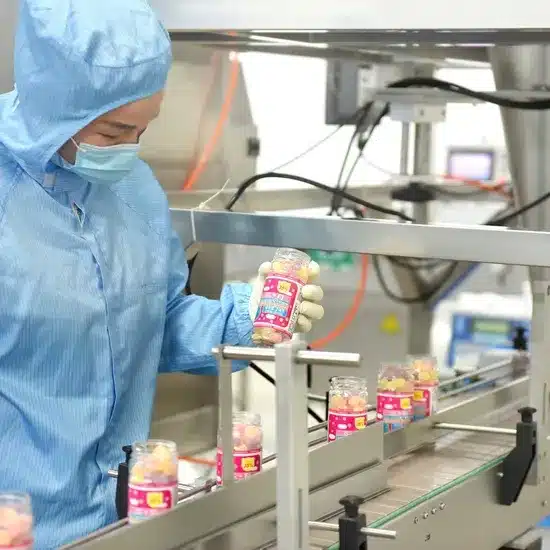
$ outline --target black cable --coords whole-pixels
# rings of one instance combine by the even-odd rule
[[[345,191],[348,189],[351,178],[360,160],[363,153],[375,130],[381,123],[383,119],[389,112],[389,106],[387,103],[380,112],[374,121],[365,133],[363,137],[360,136],[360,129],[362,127],[358,123],[351,139],[341,168],[339,180],[337,182],[336,188]],[[358,138],[358,146],[359,152],[348,173],[345,181],[341,187],[341,179],[351,148],[356,137]],[[342,203],[342,199],[333,194],[333,200],[331,203],[331,214],[339,209]],[[365,106],[365,118],[370,112],[374,105],[372,101]]]
[[[249,366],[267,381],[276,387],[276,382],[274,378],[266,372],[253,362],[249,362]],[[315,420],[320,423],[324,422],[324,419],[308,406],[307,409],[308,414]]]
[[[503,107],[507,108],[529,110],[545,110],[550,109],[550,99],[539,99],[519,100],[503,98],[492,92],[483,92],[475,91],[460,85],[439,79],[427,77],[413,77],[395,81],[387,86],[392,89],[399,88],[424,87],[434,88],[458,94]]]
[[[541,204],[550,198],[550,192],[547,192],[538,198],[515,210],[508,214],[487,223],[486,225],[493,226],[498,226],[507,225],[509,221],[511,221],[525,213],[535,207]]]
[[[392,216],[395,216],[405,221],[414,221],[412,218],[396,210],[377,205],[359,198],[346,192],[298,175],[280,173],[269,172],[258,174],[249,178],[240,184],[237,190],[226,205],[226,210],[230,211],[250,186],[261,179],[270,178],[287,179],[302,182],[325,191],[339,196],[366,209],[375,211]]]

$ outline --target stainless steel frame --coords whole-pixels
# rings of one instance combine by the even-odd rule
[[[462,549],[466,544],[476,548],[493,550],[530,528],[546,513],[548,485],[548,379],[545,350],[542,337],[550,308],[550,283],[542,283],[535,289],[534,340],[531,375],[506,382],[491,382],[497,386],[399,431],[382,436],[381,425],[374,424],[347,438],[328,444],[320,442],[309,449],[309,519],[322,520],[338,514],[337,499],[350,492],[372,497],[388,489],[388,460],[433,442],[457,425],[460,430],[479,431],[480,419],[499,410],[516,406],[529,395],[528,401],[538,409],[538,453],[533,475],[517,503],[510,507],[500,506],[495,501],[499,457],[485,463],[468,476],[442,488],[435,496],[411,504],[411,509],[372,526],[397,529],[398,538],[389,544],[417,547],[431,541],[439,548]],[[441,227],[371,221],[359,222],[328,219],[307,219],[214,212],[174,211],[174,221],[181,235],[189,235],[186,246],[198,241],[338,250],[360,253],[455,259],[465,261],[550,266],[550,233],[499,229]],[[136,526],[115,528],[73,546],[87,549],[160,549],[250,550],[272,546],[276,539],[276,487],[296,504],[296,484],[289,479],[284,487],[275,481],[282,465],[296,473],[298,456],[293,452],[296,436],[288,416],[279,437],[286,445],[280,452],[286,455],[286,462],[270,461],[263,472],[243,482],[229,484],[221,490],[182,502],[178,507],[163,516]],[[224,358],[253,354],[255,359],[268,359],[281,354],[287,366],[307,359],[313,363],[328,360],[323,355],[282,349],[274,354],[272,350],[241,350],[225,348],[218,351]],[[506,449],[514,445],[509,431],[486,429],[485,438],[498,431],[507,440]],[[287,369],[279,382],[291,388],[292,371]],[[290,406],[288,400],[278,400],[278,415]],[[448,538],[452,528],[459,529],[460,537]],[[288,534],[289,525],[280,526],[294,542],[295,534]],[[307,395],[303,394],[295,394],[296,403]],[[229,404],[225,403],[223,413],[228,416]],[[461,527],[467,515],[469,528]],[[304,547],[291,543],[292,550]],[[443,508],[454,510],[453,514],[443,512]],[[374,549],[380,544],[373,538]],[[490,524],[481,528],[480,521]],[[294,519],[287,515],[286,523]]]

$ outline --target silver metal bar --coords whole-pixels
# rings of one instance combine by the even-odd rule
[[[326,403],[326,397],[324,396],[311,393],[308,393],[308,400],[322,403]]]
[[[502,368],[509,367],[511,368],[512,364],[512,359],[505,359],[495,363],[479,369],[471,373],[467,373],[462,375],[457,376],[454,378],[440,383],[440,388],[444,388],[448,386],[451,386],[458,382],[465,380],[474,378],[484,374],[486,374]]]
[[[327,204],[327,193],[322,190],[313,187],[300,189],[285,189],[283,194],[279,190],[261,189],[249,189],[234,207],[233,211],[249,212],[268,212],[286,210],[295,210],[321,208]],[[435,185],[448,192],[437,196],[437,202],[473,201],[483,203],[489,202],[498,204],[506,201],[505,195],[491,193],[472,193],[470,188],[463,184],[438,178],[428,174],[422,174],[423,181]],[[396,175],[391,183],[380,183],[365,185],[350,185],[348,190],[353,196],[381,204],[385,201],[389,207],[390,192],[398,185],[406,184],[410,180],[411,176],[400,177]],[[188,191],[171,191],[167,192],[170,207],[176,209],[192,209],[213,196],[219,189],[204,190],[204,189]],[[237,189],[223,191],[209,203],[211,210],[223,210]],[[342,204],[351,204],[345,199]]]
[[[224,356],[224,348],[222,347],[215,353],[218,357],[219,365],[218,381],[219,403],[219,434],[223,456],[222,461],[222,483],[225,488],[234,483],[233,431],[233,414],[232,375],[231,360]]]
[[[550,266],[550,233],[512,230],[488,227],[409,224],[367,220],[363,221],[343,220],[332,218],[303,218],[220,212],[172,210],[174,220],[192,218],[194,222],[195,237],[198,241],[275,247],[284,246],[302,249],[317,249],[368,254],[390,255],[408,257],[445,259],[476,262],[534,266]]]
[[[476,44],[481,42],[468,42],[462,35],[462,30],[484,32],[490,44],[498,43],[499,35],[494,29],[549,30],[544,25],[546,16],[545,5],[535,0],[527,0],[520,11],[514,3],[504,3],[493,0],[486,0],[481,10],[479,3],[473,0],[464,0],[460,10],[449,11],[446,4],[435,2],[423,4],[422,8],[397,0],[364,4],[361,0],[349,0],[344,14],[335,2],[329,0],[294,2],[290,0],[283,0],[274,11],[273,4],[267,0],[212,0],[207,10],[201,0],[188,0],[184,2],[174,2],[170,0],[153,0],[152,4],[170,31],[231,30],[247,30],[260,34],[262,30],[292,31],[310,29],[311,34],[322,30],[321,41],[328,41],[323,36],[327,30],[354,31],[365,29],[388,35],[386,41],[396,41],[403,44],[407,30],[440,34],[440,43],[447,44],[454,42]],[[415,42],[422,43],[420,35]],[[498,23],[494,18],[498,13]]]
[[[381,529],[367,528],[363,528],[359,531],[364,534],[370,537],[383,539],[394,540],[397,538],[397,532],[389,530]],[[336,524],[332,524],[323,522],[313,521],[309,521],[309,528],[314,530],[332,532],[338,532],[340,527]]]
[[[478,433],[483,433],[501,435],[505,435],[516,436],[516,430],[504,428],[487,426],[480,426],[461,424],[457,424],[440,422],[433,425],[434,429],[450,430],[455,431],[460,431]]]
[[[496,376],[489,378],[483,379],[466,385],[453,390],[449,390],[439,396],[439,401],[441,401],[455,397],[458,395],[463,394],[487,387],[493,386],[502,378]]]
[[[550,355],[550,341],[548,334],[550,319],[550,269],[531,269],[532,295],[533,296],[531,329],[529,338],[531,357],[529,398],[529,404],[538,410],[535,416],[537,423],[537,457],[528,477],[528,483],[542,483],[550,479],[550,378],[548,364],[548,359]]]
[[[296,354],[305,348],[305,343],[295,339],[275,346],[276,414],[277,452],[278,450],[276,487],[277,509],[277,542],[278,548],[297,550],[309,550],[308,522],[309,518],[309,479],[308,432],[306,411],[307,407],[307,380],[306,367],[295,363]]]
[[[360,354],[354,353],[326,352],[319,351],[299,350],[296,355],[294,361],[297,364],[310,364],[349,367],[354,367],[359,365],[361,360]],[[261,348],[224,346],[223,348],[214,348],[213,354],[223,354],[224,359],[263,361],[274,361],[276,353],[274,348]]]

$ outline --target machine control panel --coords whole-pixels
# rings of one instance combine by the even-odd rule
[[[527,338],[529,337],[530,321],[526,319],[509,319],[505,318],[462,314],[454,314],[452,321],[452,330],[448,353],[448,366],[453,367],[457,361],[457,357],[494,350],[513,350],[513,341],[518,328],[524,328]]]

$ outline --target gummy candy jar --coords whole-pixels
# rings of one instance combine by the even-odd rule
[[[33,543],[33,519],[31,507],[31,501],[29,495],[22,493],[0,493],[0,549],[7,549],[28,550],[32,549]]]
[[[414,378],[413,415],[413,420],[420,420],[429,416],[435,413],[437,409],[437,402],[439,382],[439,373],[435,358],[428,356],[409,356],[408,363]]]
[[[351,377],[333,377],[330,382],[329,397],[328,422],[328,442],[333,441],[365,428],[367,424],[368,398],[366,379]]]
[[[137,442],[132,445],[132,453],[130,463],[128,491],[128,519],[130,523],[136,523],[160,515],[176,506],[178,495],[178,455],[176,442],[161,440],[149,440],[142,442]]]
[[[271,265],[271,269],[266,278],[256,317],[254,321],[252,339],[255,344],[269,346],[286,341],[292,338],[298,317],[301,300],[301,292],[308,279],[310,258],[307,254],[298,250],[287,248],[280,248],[276,252]]]
[[[261,419],[261,415],[251,412],[235,412],[233,415],[233,444],[234,478],[237,480],[241,480],[261,471],[262,467],[262,453],[263,433]],[[216,464],[216,480],[218,485],[222,485],[223,473],[223,453],[221,447],[221,441],[218,437],[218,444]]]
[[[384,433],[392,432],[402,428],[411,422],[413,415],[413,408],[412,404],[414,392],[414,380],[411,372],[407,365],[401,364],[387,364],[382,366],[378,377],[377,400],[377,421],[384,421]]]

